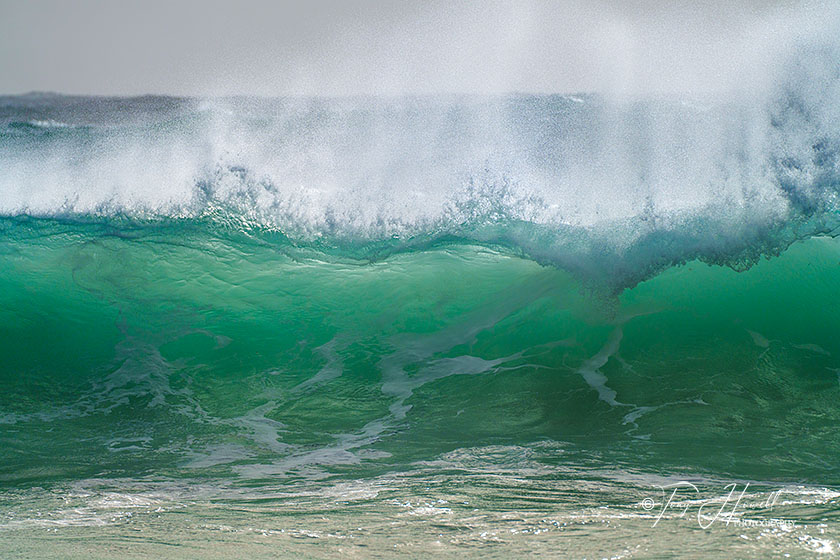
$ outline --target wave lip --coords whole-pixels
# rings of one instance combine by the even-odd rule
[[[675,264],[697,259],[743,268],[765,255],[777,254],[797,240],[836,232],[840,186],[840,76],[832,64],[838,50],[823,46],[797,51],[765,92],[703,100],[659,98],[620,103],[593,95],[432,96],[426,97],[327,99],[322,98],[228,99],[31,97],[3,98],[0,115],[7,128],[34,132],[0,134],[0,214],[76,219],[203,220],[236,229],[278,231],[293,243],[370,257],[452,240],[502,247],[620,290]]]

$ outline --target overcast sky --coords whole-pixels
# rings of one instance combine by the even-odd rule
[[[837,23],[830,2],[776,2],[765,0],[667,2],[663,0],[588,1],[428,2],[336,0],[271,1],[85,0],[0,0],[0,93],[17,93],[35,90],[98,94],[163,93],[197,95],[248,94],[268,95],[301,94],[336,95],[453,92],[487,93],[508,91],[535,92],[615,91],[620,92],[704,92],[728,87],[762,75],[786,47],[806,35],[824,32],[828,22]]]

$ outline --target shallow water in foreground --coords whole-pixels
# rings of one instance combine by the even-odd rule
[[[826,237],[809,238],[743,272],[693,261],[670,269],[619,294],[583,289],[570,275],[492,246],[447,241],[366,260],[298,247],[270,231],[239,231],[195,221],[151,222],[4,218],[0,240],[0,378],[0,546],[7,556],[117,557],[239,557],[423,554],[510,557],[527,553],[579,557],[803,557],[838,553],[840,375],[840,241]]]

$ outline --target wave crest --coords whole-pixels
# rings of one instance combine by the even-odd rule
[[[766,91],[714,100],[661,99],[614,102],[594,96],[429,97],[389,99],[119,99],[46,97],[5,98],[6,131],[22,123],[74,123],[60,134],[29,134],[1,134],[0,213],[5,215],[129,217],[133,219],[208,219],[235,228],[279,231],[295,243],[347,249],[361,255],[379,255],[451,239],[502,246],[616,288],[631,285],[667,266],[697,258],[744,269],[762,255],[778,253],[795,240],[836,231],[840,183],[840,79],[835,48],[805,44]]]

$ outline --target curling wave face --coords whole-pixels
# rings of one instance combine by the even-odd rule
[[[9,218],[1,220],[0,327],[3,480],[17,483],[119,473],[135,476],[157,472],[252,478],[302,476],[350,465],[350,476],[402,467],[465,446],[502,443],[524,445],[546,438],[580,445],[607,456],[609,465],[682,469],[769,480],[840,483],[832,458],[838,453],[838,306],[840,246],[832,237],[813,238],[743,272],[695,261],[659,275],[614,298],[584,291],[571,275],[507,253],[458,242],[406,251],[373,263],[301,250],[279,234],[246,232],[190,221],[146,224]]]

